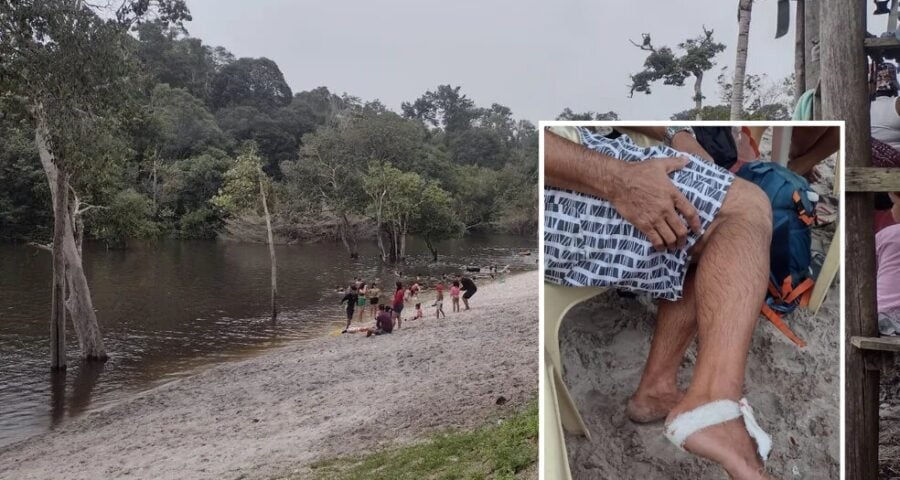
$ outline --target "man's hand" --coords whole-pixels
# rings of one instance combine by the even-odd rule
[[[623,164],[616,174],[619,181],[609,199],[620,215],[646,235],[654,247],[659,250],[682,248],[685,244],[688,228],[699,234],[701,230],[700,218],[696,210],[683,194],[675,187],[668,175],[688,165],[688,159],[672,157],[653,159],[640,162]],[[679,217],[679,212],[684,218]]]

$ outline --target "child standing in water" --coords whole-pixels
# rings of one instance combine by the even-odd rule
[[[363,281],[360,286],[358,290],[357,306],[359,311],[359,316],[358,320],[363,321],[364,314],[366,310],[365,305],[366,307],[367,289],[367,284]]]
[[[371,315],[376,316],[381,310],[379,309],[380,299],[380,290],[377,283],[373,283],[373,285],[367,289],[366,297],[368,297],[371,308]]]
[[[459,312],[460,310],[459,302],[460,298],[460,285],[459,281],[454,281],[450,289],[450,294],[452,301],[452,312]]]
[[[444,288],[443,284],[438,283],[435,288],[436,292],[436,300],[433,306],[436,307],[436,318],[440,319],[442,315],[445,317],[447,316],[443,310],[443,304],[444,296],[443,292]]]
[[[415,315],[414,319],[423,319],[424,315],[421,307],[421,303],[416,303],[415,306]]]
[[[349,330],[354,313],[355,307],[358,301],[357,287],[355,285],[350,287],[349,291],[346,293],[341,301],[341,305],[342,304],[347,301],[346,311],[347,319],[347,323],[345,329],[340,333],[345,333]]]
[[[396,328],[400,329],[402,322],[402,318],[401,316],[404,305],[404,294],[405,290],[401,281],[397,281],[395,293],[393,299],[392,307],[394,314],[394,318],[396,322]]]

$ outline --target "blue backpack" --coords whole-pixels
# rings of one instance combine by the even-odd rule
[[[804,178],[777,163],[756,161],[743,165],[736,175],[760,187],[767,195],[772,205],[773,221],[773,232],[770,253],[770,278],[766,300],[761,313],[798,346],[802,347],[806,344],[792,332],[782,319],[783,315],[793,312],[798,306],[807,306],[814,284],[812,269],[811,240],[810,228],[815,222],[815,210],[818,197]]]

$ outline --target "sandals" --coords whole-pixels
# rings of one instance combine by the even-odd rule
[[[700,430],[726,422],[739,417],[743,417],[745,427],[757,446],[757,452],[764,464],[772,448],[772,441],[769,435],[759,426],[753,414],[753,410],[745,398],[738,402],[723,399],[711,402],[679,415],[666,425],[665,437],[683,451],[683,446],[689,437]]]

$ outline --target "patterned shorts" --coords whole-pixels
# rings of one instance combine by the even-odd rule
[[[684,279],[690,262],[689,251],[703,234],[688,233],[686,247],[675,251],[656,251],[646,236],[621,217],[610,202],[593,196],[570,191],[546,187],[544,191],[544,240],[545,280],[565,286],[605,286],[646,293],[658,298],[675,301],[682,296]],[[640,147],[624,134],[614,141],[581,128],[582,145],[628,163],[663,157],[686,156],[691,160],[687,166],[670,175],[675,185],[696,208],[701,220],[702,232],[707,229],[719,211],[734,177],[731,173],[698,157],[687,155],[666,146]]]

